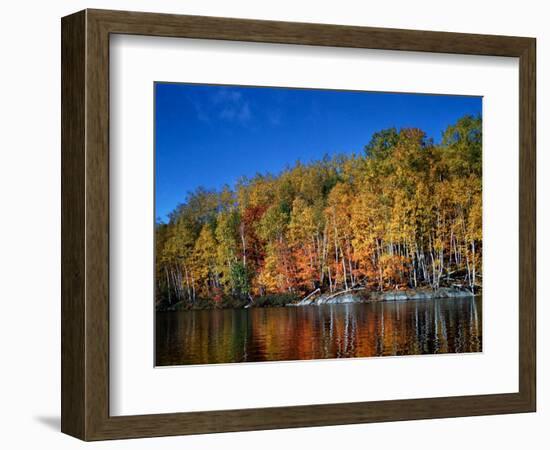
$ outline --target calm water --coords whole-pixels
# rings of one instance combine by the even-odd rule
[[[481,297],[474,298],[448,299],[294,307],[191,311],[156,313],[156,365],[171,365],[269,361],[404,355],[482,352],[482,318]]]

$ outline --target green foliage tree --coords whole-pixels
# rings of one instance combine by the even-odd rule
[[[252,275],[246,266],[240,261],[231,266],[231,281],[233,289],[236,295],[243,296],[247,297],[251,291],[251,279]]]

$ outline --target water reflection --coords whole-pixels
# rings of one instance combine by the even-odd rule
[[[169,312],[156,314],[156,365],[171,365],[293,360],[403,355],[480,352],[482,348],[482,320],[481,297],[469,298],[330,305],[302,307],[263,308]]]

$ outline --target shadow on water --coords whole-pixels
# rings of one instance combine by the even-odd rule
[[[328,305],[301,307],[262,308],[169,312],[156,314],[156,366],[195,364],[294,360],[383,356],[482,352],[482,297],[464,298]]]

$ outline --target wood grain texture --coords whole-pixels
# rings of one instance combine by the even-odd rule
[[[179,37],[273,43],[395,50],[501,56],[521,56],[529,38],[396,29],[304,23],[238,19],[211,17],[116,11],[88,10],[89,17],[102,23],[110,32],[115,33],[156,36]]]
[[[359,423],[535,411],[536,402],[535,263],[536,241],[535,218],[535,39],[527,38],[279,22],[114,11],[86,10],[62,20],[62,278],[62,431],[85,440],[111,439]],[[113,417],[109,416],[109,35],[115,33],[177,37],[393,50],[520,57],[520,138],[519,147],[520,169],[520,236],[519,286],[520,314],[519,392],[504,394],[285,407],[203,412]]]
[[[85,428],[84,420],[85,402],[85,322],[84,308],[85,296],[85,210],[84,206],[85,180],[84,172],[85,160],[85,12],[80,12],[62,19],[62,73],[61,108],[62,120],[61,139],[62,147],[61,170],[61,207],[62,255],[61,260],[62,276],[61,280],[62,296],[61,312],[62,316],[61,345],[62,358],[61,379],[62,386],[61,427],[63,432],[79,437],[83,436]]]
[[[536,409],[536,42],[533,38],[526,47],[520,58],[520,102],[519,109],[520,127],[519,134],[520,138],[519,147],[519,232],[519,330],[519,376],[520,392],[531,406],[533,411]]]
[[[86,277],[86,370],[88,375],[86,379],[86,440],[108,420],[109,350],[109,33],[101,29],[102,22],[94,19],[88,12],[87,17],[86,64],[86,176],[86,262],[87,266]]]

